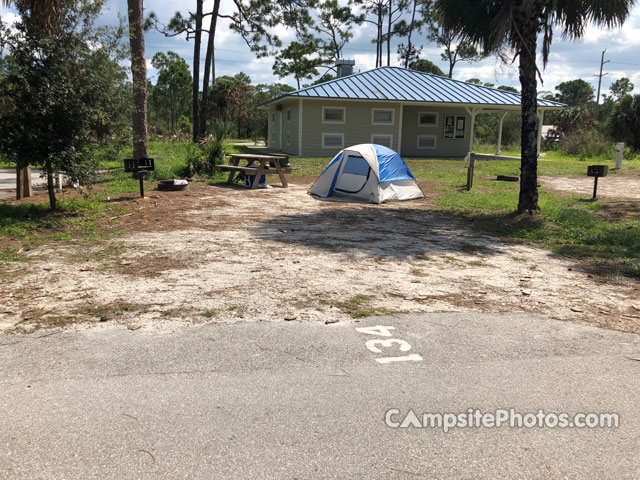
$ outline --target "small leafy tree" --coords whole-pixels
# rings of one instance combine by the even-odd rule
[[[105,37],[101,29],[94,29],[94,23],[103,3],[87,1],[77,2],[68,1],[61,4],[62,12],[57,28],[50,34],[45,34],[28,15],[22,15],[21,20],[10,29],[0,26],[1,39],[12,59],[0,94],[9,100],[9,105],[0,117],[0,151],[20,166],[31,164],[43,167],[46,173],[51,208],[56,209],[54,175],[62,173],[74,182],[88,183],[94,178],[96,163],[90,148],[99,135],[108,133],[108,119],[117,117],[118,112],[114,111],[119,105],[110,95],[114,90],[104,82],[113,80],[113,76],[107,75],[101,66],[113,64],[104,61],[109,49],[104,45]]]
[[[480,60],[484,57],[472,42],[462,38],[455,31],[444,28],[440,14],[434,7],[433,0],[425,0],[422,4],[422,17],[421,22],[426,25],[427,31],[427,39],[442,48],[441,57],[443,61],[447,62],[449,66],[447,76],[452,79],[454,69],[457,64],[461,62],[474,62]]]
[[[176,133],[178,117],[189,115],[191,107],[191,92],[190,92],[192,80],[188,65],[184,59],[174,52],[168,51],[166,54],[161,52],[156,53],[152,59],[152,64],[154,68],[158,69],[158,75],[157,82],[151,96],[153,107],[157,110],[164,110],[168,115],[168,123],[172,133]]]
[[[565,81],[556,86],[555,89],[559,91],[556,95],[556,100],[571,107],[585,107],[591,104],[594,99],[594,92],[592,86],[582,79],[577,79],[575,80]]]
[[[640,151],[640,95],[625,95],[615,107],[614,111],[608,125],[609,134],[617,141],[623,141],[631,148],[636,151]]]
[[[306,79],[310,79],[319,73],[317,68],[324,63],[323,59],[317,56],[318,48],[318,41],[310,35],[302,35],[299,41],[293,41],[276,56],[273,66],[273,72],[281,78],[291,75],[296,79],[298,90],[301,86],[301,80]]]
[[[630,93],[634,90],[634,85],[629,78],[623,77],[612,83],[610,87],[610,91],[612,95],[616,101],[620,101],[624,96]]]
[[[446,76],[444,72],[436,65],[432,62],[428,60],[424,59],[417,59],[410,63],[409,66],[410,69],[427,73],[429,73],[441,76]]]

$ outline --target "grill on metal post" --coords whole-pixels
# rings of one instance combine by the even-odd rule
[[[136,175],[139,179],[140,185],[140,194],[143,199],[144,197],[144,177],[145,173],[155,170],[154,158],[141,158],[137,159],[124,159],[124,164],[125,172],[133,173],[135,179]]]
[[[602,177],[606,177],[608,174],[608,166],[604,165],[589,165],[588,168],[587,176],[594,177],[594,184],[593,195],[592,200],[596,200],[597,194],[598,178]]]

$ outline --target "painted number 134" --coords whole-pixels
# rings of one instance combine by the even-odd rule
[[[406,352],[412,349],[410,344],[403,340],[395,338],[378,338],[369,340],[365,343],[367,349],[374,353],[382,353],[382,348],[390,348],[395,347],[401,352]],[[370,327],[357,328],[356,331],[363,334],[372,335],[383,337],[392,337],[391,331],[396,329],[392,326],[374,326]],[[411,354],[403,356],[376,358],[376,362],[383,364],[387,364],[396,362],[417,361],[421,361],[424,359],[418,354]]]

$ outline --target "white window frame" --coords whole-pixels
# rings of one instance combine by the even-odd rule
[[[439,116],[438,112],[426,111],[422,111],[418,112],[418,126],[420,127],[424,127],[429,128],[438,127]],[[422,114],[430,114],[435,116],[435,123],[431,124],[424,124],[420,122],[420,119]]]
[[[333,148],[331,149],[340,148],[340,149],[344,148],[344,133],[335,133],[323,132],[322,134],[321,147],[324,148]],[[327,145],[325,144],[325,140],[326,136],[340,136],[341,138],[341,144],[338,146],[331,145]]]
[[[344,107],[323,106],[322,109],[322,123],[327,124],[344,124],[346,121],[346,108]],[[325,112],[327,109],[342,110],[343,114],[342,116],[342,120],[325,120]]]
[[[375,107],[371,109],[371,124],[374,125],[385,125],[389,126],[389,125],[393,126],[395,123],[395,109],[389,108],[375,108]],[[389,122],[383,122],[375,121],[375,112],[381,112],[379,111],[390,112],[391,112],[391,121]]]
[[[371,134],[371,139],[370,143],[375,143],[374,141],[374,137],[388,137],[389,139],[389,147],[387,148],[393,148],[393,134]]]
[[[444,115],[443,123],[442,136],[444,140],[461,140],[467,138],[466,133],[467,117],[464,115],[457,115],[453,114],[451,115]],[[447,137],[445,134],[446,126],[447,128],[446,121],[447,117],[454,117],[454,137]],[[463,119],[464,123],[464,128],[462,136],[456,136],[458,120]]]
[[[437,148],[437,135],[418,135],[416,141],[417,141],[416,145],[417,149],[422,150],[436,150]],[[433,147],[429,147],[421,146],[420,143],[420,139],[427,137],[432,138],[434,142],[433,141],[434,146]]]

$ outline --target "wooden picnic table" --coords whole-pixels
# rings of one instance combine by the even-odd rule
[[[280,161],[284,158],[288,159],[288,155],[281,154],[273,155],[251,154],[228,154],[229,161],[229,165],[219,165],[218,168],[223,171],[229,171],[228,184],[234,183],[241,174],[248,175],[255,175],[251,186],[251,190],[257,188],[260,178],[264,175],[279,175],[283,188],[287,188],[288,184],[284,173],[291,173],[292,169],[289,167],[280,167]],[[246,161],[246,165],[240,166],[240,161]],[[269,165],[273,162],[273,166]]]

